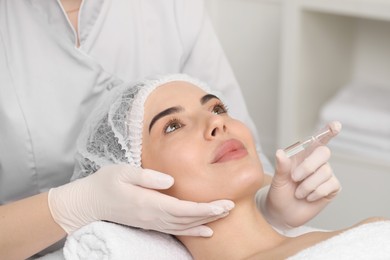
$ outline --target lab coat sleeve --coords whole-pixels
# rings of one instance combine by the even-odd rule
[[[182,72],[205,81],[213,88],[222,94],[222,98],[229,108],[229,114],[245,123],[251,130],[256,141],[258,153],[262,162],[265,171],[269,174],[273,175],[274,169],[268,159],[262,151],[259,138],[256,127],[249,114],[246,105],[242,92],[214,30],[210,20],[205,10],[204,1],[194,0],[192,1],[183,1],[177,3],[177,16],[179,28],[185,52],[186,60],[183,61]]]

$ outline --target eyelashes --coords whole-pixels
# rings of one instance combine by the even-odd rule
[[[212,108],[213,113],[218,114],[216,115],[221,114],[228,113],[228,108],[225,104],[220,101],[218,101],[215,105],[214,103],[213,110]]]
[[[179,118],[173,117],[164,125],[163,130],[163,134],[166,135],[176,131],[177,130],[185,126],[185,124]],[[210,108],[211,113],[215,114],[216,115],[226,114],[228,113],[228,109],[226,105],[219,100],[217,100],[217,102],[213,104]]]
[[[185,126],[178,118],[172,118],[166,123],[163,129],[163,132],[164,134],[168,134],[173,132],[182,127]]]

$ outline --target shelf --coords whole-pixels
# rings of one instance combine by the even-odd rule
[[[282,39],[282,46],[280,81],[278,128],[278,146],[283,147],[294,141],[310,134],[318,127],[317,121],[321,107],[342,87],[355,80],[359,81],[377,83],[390,83],[390,76],[388,72],[390,67],[390,5],[390,1],[358,0],[290,0],[284,3]]]
[[[300,4],[301,8],[305,10],[315,11],[319,12],[335,14],[365,18],[375,19],[382,20],[386,20],[390,21],[390,1],[366,0],[302,0]]]

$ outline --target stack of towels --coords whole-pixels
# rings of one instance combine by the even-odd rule
[[[320,120],[319,124],[323,125],[330,121],[337,120],[342,123],[343,128],[339,136],[333,140],[330,145],[341,149],[350,153],[388,161],[390,157],[390,86],[361,83],[351,83],[343,88],[327,103],[322,108],[320,114]]]

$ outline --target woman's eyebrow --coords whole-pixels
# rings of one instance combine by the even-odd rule
[[[153,126],[157,121],[163,117],[167,116],[171,114],[180,112],[184,110],[184,108],[180,106],[175,106],[177,107],[171,107],[162,111],[152,118],[151,122],[149,126],[149,133],[150,133]],[[203,105],[212,99],[216,99],[220,100],[218,97],[212,94],[206,94],[200,99],[200,103]]]
[[[215,98],[216,99],[220,100],[218,97],[212,94],[207,94],[200,99],[200,103],[203,105],[209,101],[210,100]]]
[[[184,108],[180,106],[175,106],[177,107],[171,107],[162,111],[155,116],[153,118],[150,123],[149,128],[149,134],[151,131],[152,127],[157,121],[163,117],[167,116],[171,114],[180,112],[184,110]]]

